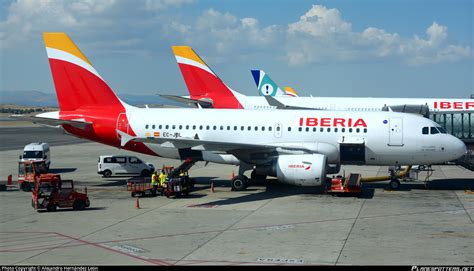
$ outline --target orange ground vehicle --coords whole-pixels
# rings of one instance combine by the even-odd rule
[[[356,173],[352,173],[346,180],[346,178],[339,175],[331,180],[331,186],[329,190],[328,189],[328,194],[337,195],[358,195],[362,194],[361,183],[361,175]]]
[[[72,208],[75,210],[81,210],[90,206],[90,202],[86,193],[77,192],[74,188],[74,182],[71,180],[51,179],[37,178],[34,183],[32,194],[32,207],[37,210],[45,209],[49,211],[54,211],[58,208]]]
[[[18,185],[21,190],[26,191],[31,191],[34,185],[36,179],[51,180],[60,180],[60,174],[55,174],[47,173],[48,170],[44,161],[25,161],[19,162],[18,173]]]

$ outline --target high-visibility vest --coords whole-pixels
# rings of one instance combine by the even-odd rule
[[[158,183],[157,179],[157,175],[154,173],[152,176],[152,182],[151,180],[152,185],[157,185]]]
[[[161,173],[159,176],[160,181],[160,185],[163,186],[166,180],[166,174]]]

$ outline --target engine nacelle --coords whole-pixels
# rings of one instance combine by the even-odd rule
[[[326,174],[335,174],[339,173],[341,168],[341,164],[328,164],[326,168]]]
[[[279,181],[293,185],[304,186],[319,186],[325,184],[326,174],[327,156],[320,154],[303,154],[301,155],[280,155],[276,161],[275,164],[276,175]]]

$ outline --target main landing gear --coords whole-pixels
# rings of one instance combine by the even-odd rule
[[[257,174],[256,170],[255,169],[254,170],[252,165],[242,163],[239,168],[239,175],[236,176],[232,178],[231,183],[232,181],[232,191],[245,191],[252,181],[256,181],[265,180],[267,176],[265,175]],[[251,173],[251,177],[250,179],[246,176],[244,174],[245,170],[246,171],[250,169],[253,169]]]

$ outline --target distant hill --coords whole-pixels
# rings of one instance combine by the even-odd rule
[[[57,107],[58,105],[57,101],[56,94],[49,93],[45,93],[40,91],[0,91],[0,104],[11,104],[29,106],[46,106]],[[125,102],[132,105],[142,105],[146,104],[151,105],[170,105],[178,106],[182,105],[176,102],[165,99],[157,95],[141,95],[121,94],[117,95]]]

